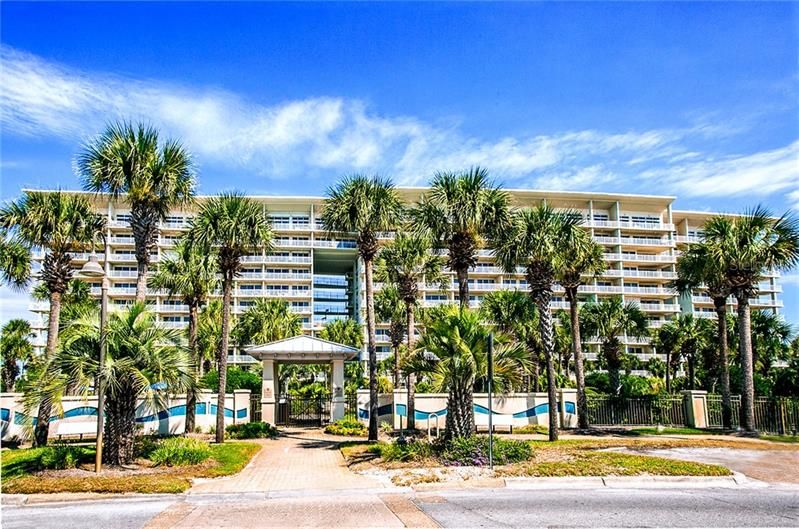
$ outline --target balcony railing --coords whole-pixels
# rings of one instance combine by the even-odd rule
[[[313,247],[322,248],[353,249],[357,247],[357,243],[355,241],[345,240],[330,240],[318,239],[313,241]]]

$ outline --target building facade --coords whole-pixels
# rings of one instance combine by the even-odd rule
[[[680,313],[692,313],[698,317],[716,318],[711,299],[698,290],[691,296],[678,296],[668,285],[676,276],[676,261],[681,251],[701,236],[702,225],[713,213],[673,210],[674,197],[576,192],[509,191],[514,207],[533,206],[545,201],[555,207],[580,212],[586,229],[605,249],[607,271],[580,289],[581,303],[619,295],[626,302],[636,302],[648,316],[650,327],[658,327]],[[300,316],[305,334],[317,334],[328,321],[351,317],[364,322],[363,276],[354,238],[346,235],[332,236],[324,231],[319,218],[325,200],[321,197],[269,197],[251,197],[261,203],[271,220],[275,235],[273,252],[254,251],[243,258],[243,268],[233,291],[233,315],[241,314],[259,298],[281,298]],[[107,216],[107,251],[99,256],[110,279],[109,306],[117,309],[133,303],[137,270],[129,207],[124,201],[88,194],[98,212]],[[470,275],[470,306],[477,307],[486,293],[502,289],[527,289],[523,273],[506,274],[495,262],[490,249],[483,249]],[[174,210],[161,225],[156,252],[152,256],[152,268],[171,251],[197,211],[196,207]],[[182,328],[188,324],[188,307],[178,299],[169,298],[165,292],[151,291],[147,297],[160,322],[169,327]],[[779,311],[782,305],[777,274],[769,274],[762,280],[758,297],[753,299],[753,308]],[[457,286],[451,273],[449,283],[443,291],[440,286],[422,285],[422,305],[426,307],[458,302]],[[626,350],[644,363],[656,354],[648,339],[625,339]],[[45,342],[47,302],[31,303],[38,335],[34,345],[42,348]],[[377,324],[378,357],[388,356],[390,349],[386,324]],[[400,188],[399,193],[408,204],[417,201],[425,188]],[[569,309],[562,290],[556,287],[552,304],[553,310]],[[242,365],[255,361],[233,347],[228,360]],[[587,359],[596,359],[599,342],[589,337]],[[89,257],[88,253],[75,253],[73,263],[78,270]],[[100,284],[92,284],[91,294],[100,295]],[[43,254],[34,254],[35,267],[40,265]],[[199,197],[196,203],[202,203],[208,197]]]

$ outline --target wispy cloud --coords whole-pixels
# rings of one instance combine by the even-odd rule
[[[478,138],[465,135],[456,127],[438,126],[411,116],[383,116],[359,100],[342,97],[321,97],[259,105],[232,93],[109,74],[79,71],[6,46],[0,48],[3,72],[0,82],[0,121],[7,132],[31,136],[86,137],[99,131],[109,119],[144,119],[181,138],[202,163],[219,164],[269,178],[291,178],[299,175],[370,171],[388,173],[404,184],[421,184],[435,171],[485,164],[510,186],[568,189],[645,190],[656,177],[663,191],[698,195],[791,193],[793,202],[799,204],[799,189],[796,160],[799,142],[771,151],[737,156],[710,154],[698,146],[744,131],[745,126],[702,117],[683,128],[620,131],[581,130],[523,137]]]

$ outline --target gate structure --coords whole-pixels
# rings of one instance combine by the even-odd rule
[[[315,396],[305,397],[293,395],[286,395],[280,396],[277,403],[276,416],[275,421],[277,425],[298,426],[322,426],[329,423],[331,415],[332,395],[329,394]]]

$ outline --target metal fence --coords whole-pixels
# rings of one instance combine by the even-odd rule
[[[625,398],[610,396],[588,396],[589,420],[591,424],[599,426],[629,425],[634,426],[661,425],[685,425],[684,399],[680,396]]]
[[[345,403],[344,418],[349,419],[358,420],[357,399],[357,394],[353,393],[345,396],[346,400]]]
[[[258,422],[262,421],[262,409],[261,396],[260,392],[257,394],[251,394],[250,399],[250,412],[251,422]]]
[[[713,428],[719,428],[723,427],[722,399],[721,395],[711,394],[707,394],[708,427]],[[731,396],[732,428],[738,427],[740,414],[740,397],[736,395]]]

